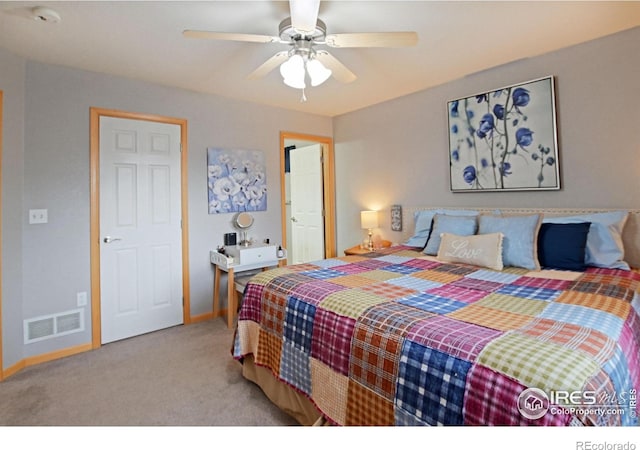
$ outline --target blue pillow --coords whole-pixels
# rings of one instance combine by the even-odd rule
[[[444,214],[436,214],[433,221],[433,228],[423,253],[430,255],[437,255],[440,244],[442,233],[448,233],[460,236],[466,236],[475,235],[477,228],[477,220],[475,215],[459,216]]]
[[[496,233],[499,232],[504,235],[503,242],[503,265],[508,266],[519,267],[532,270],[539,270],[540,266],[537,254],[537,239],[541,218],[541,214],[534,214],[532,215],[521,215],[505,216],[483,215],[479,216],[479,225],[478,234]]]
[[[546,268],[576,271],[584,271],[587,266],[585,262],[587,238],[591,224],[588,222],[582,222],[578,223],[544,223],[541,225],[538,237],[538,257],[541,267]]]
[[[615,269],[630,270],[629,264],[624,261],[624,248],[622,240],[622,232],[628,216],[628,211],[617,211],[579,215],[563,217],[545,217],[542,223],[575,223],[590,222],[591,224],[587,239],[586,248],[586,257],[585,261],[588,266]]]
[[[477,216],[478,212],[474,210],[455,210],[435,209],[433,210],[426,210],[416,211],[414,214],[414,221],[415,225],[414,230],[414,235],[408,239],[404,244],[408,246],[424,248],[431,233],[433,219],[436,214],[443,214],[461,216]]]

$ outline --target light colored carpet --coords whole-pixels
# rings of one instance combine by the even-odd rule
[[[98,349],[28,368],[0,382],[0,425],[81,426],[257,426],[297,425],[295,421],[270,403],[259,387],[241,377],[241,365],[231,357],[231,350],[233,331],[227,329],[222,318],[196,324],[176,327],[105,345]]]

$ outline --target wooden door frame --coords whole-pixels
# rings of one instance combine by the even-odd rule
[[[100,181],[99,177],[100,171],[100,117],[110,117],[134,120],[140,120],[179,125],[181,141],[181,208],[182,230],[182,265],[183,321],[185,325],[190,323],[190,303],[188,217],[188,174],[187,165],[188,161],[187,120],[177,118],[155,115],[136,113],[91,107],[90,113],[90,252],[92,327],[92,349],[101,347],[101,304],[100,281]]]
[[[282,238],[283,245],[286,249],[287,237],[286,197],[285,174],[285,139],[308,141],[321,144],[322,148],[323,162],[323,191],[325,258],[336,257],[335,214],[335,177],[334,150],[333,139],[329,137],[311,135],[284,131],[280,131],[280,151],[281,155],[280,168],[281,194],[281,216]]]

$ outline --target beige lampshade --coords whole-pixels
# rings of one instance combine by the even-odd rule
[[[361,211],[361,228],[366,229],[372,229],[378,227],[378,211]]]

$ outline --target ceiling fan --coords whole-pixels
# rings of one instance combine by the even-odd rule
[[[306,87],[307,74],[313,87],[325,82],[331,75],[340,82],[349,83],[356,79],[356,75],[326,50],[315,48],[324,45],[334,48],[393,47],[405,47],[415,45],[419,39],[416,32],[375,32],[328,34],[325,23],[318,18],[320,0],[290,0],[290,17],[285,19],[280,23],[278,36],[207,31],[185,30],[182,35],[189,38],[236,41],[259,43],[289,44],[290,49],[278,52],[248,75],[248,79],[257,79],[265,76],[278,66],[286,84],[292,87],[302,89]]]

